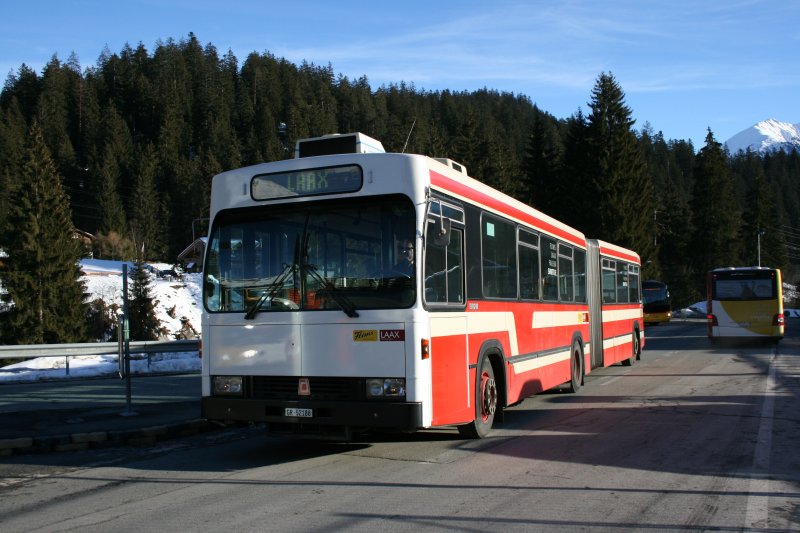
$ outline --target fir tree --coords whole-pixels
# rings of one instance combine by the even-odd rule
[[[721,145],[714,138],[713,134],[709,128],[706,138],[706,144],[699,152],[695,160],[692,206],[694,232],[691,247],[694,259],[696,286],[702,289],[705,272],[717,267],[736,266],[740,257],[739,234],[741,217],[734,195],[731,171]]]
[[[473,110],[467,109],[463,116],[463,122],[458,129],[451,148],[454,154],[451,158],[466,166],[470,175],[475,178],[480,180],[484,180],[484,173],[481,163],[482,163],[479,151],[480,143],[479,144],[478,121]]]
[[[82,243],[73,237],[69,200],[63,189],[60,177],[44,141],[41,129],[34,122],[29,133],[29,140],[20,172],[26,186],[16,188],[12,193],[8,223],[15,231],[10,232],[7,244],[8,257],[0,269],[0,276],[8,293],[3,299],[14,304],[6,319],[3,332],[6,343],[25,344],[77,342],[86,340],[88,310],[84,300],[85,295],[78,262],[84,254]]]
[[[517,178],[518,172],[514,167],[514,161],[505,143],[498,140],[500,136],[489,132],[481,144],[482,164],[484,176],[484,183],[510,196],[517,198],[522,195],[522,188]]]
[[[552,216],[576,228],[583,230],[591,228],[594,220],[593,203],[594,196],[592,162],[589,157],[588,144],[588,129],[586,118],[579,108],[567,121],[563,144],[564,148],[557,192],[554,196],[547,200],[539,199],[536,205]]]
[[[100,211],[100,219],[99,232],[105,234],[116,233],[120,235],[126,235],[127,224],[125,213],[119,190],[120,174],[120,168],[112,151],[108,145],[101,169],[100,184],[97,200]]]
[[[156,175],[158,167],[157,155],[152,145],[148,145],[139,157],[139,168],[137,174],[135,193],[132,206],[131,232],[135,246],[139,248],[143,246],[151,258],[155,259],[165,257],[166,249],[165,227],[168,221],[168,216],[165,204],[160,193],[156,187]]]
[[[693,255],[691,249],[691,210],[685,194],[672,180],[668,180],[661,197],[661,203],[656,214],[656,219],[658,230],[658,237],[659,263],[661,267],[661,280],[669,284],[673,307],[688,307],[703,298],[704,294],[698,290],[695,274],[691,264],[687,259]]]
[[[76,74],[68,68],[63,67],[55,54],[44,69],[42,79],[43,84],[37,107],[37,119],[43,135],[57,169],[61,175],[72,170],[74,163],[74,149],[70,134],[70,106],[69,98]]]
[[[162,332],[161,324],[155,312],[156,303],[152,294],[150,275],[143,260],[144,252],[140,247],[130,275],[132,281],[129,291],[128,315],[130,327],[130,340],[157,340]]]
[[[559,197],[567,192],[562,190],[562,182],[558,179],[560,167],[560,156],[555,129],[549,117],[540,111],[534,106],[534,119],[523,162],[523,172],[526,177],[525,188],[520,199],[526,203],[549,213],[558,209],[553,207]]]
[[[24,152],[24,143],[27,127],[20,111],[16,98],[12,98],[9,107],[4,111],[0,113],[0,160],[0,249],[5,241],[4,234],[7,228],[6,219],[10,210],[10,202],[11,192],[18,184],[19,170]]]
[[[655,248],[655,229],[653,219],[655,208],[653,185],[647,172],[642,153],[632,127],[635,121],[631,117],[633,111],[625,104],[623,91],[612,75],[603,73],[599,77],[589,104],[591,111],[587,119],[590,160],[594,166],[592,179],[587,182],[588,189],[594,197],[591,207],[595,219],[593,235],[632,249],[638,252],[646,269],[657,264],[657,256]]]
[[[743,244],[741,262],[746,265],[757,265],[761,260],[761,265],[776,268],[785,268],[786,258],[786,244],[782,233],[777,230],[782,225],[780,213],[776,208],[776,204],[772,192],[769,188],[763,168],[757,155],[749,151],[740,158],[739,165],[742,178],[746,185],[746,201],[743,213],[740,239]]]

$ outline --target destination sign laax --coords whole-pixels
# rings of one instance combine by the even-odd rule
[[[254,200],[266,200],[290,197],[308,196],[358,191],[362,187],[363,175],[361,168],[356,165],[345,165],[347,166],[327,167],[287,172],[266,174],[254,176],[251,183],[251,193]]]

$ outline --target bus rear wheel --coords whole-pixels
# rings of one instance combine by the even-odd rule
[[[498,402],[498,395],[497,386],[492,365],[488,358],[483,356],[479,365],[476,380],[476,400],[475,404],[476,408],[475,418],[472,422],[458,426],[459,433],[463,436],[470,438],[483,438],[487,436],[491,430],[494,420]]]
[[[568,384],[568,391],[571,393],[575,393],[579,391],[583,382],[583,352],[580,344],[577,340],[573,342],[571,357],[571,378]]]
[[[640,359],[640,343],[639,338],[638,331],[634,331],[632,334],[632,352],[631,357],[622,361],[622,366],[632,366],[637,359]]]

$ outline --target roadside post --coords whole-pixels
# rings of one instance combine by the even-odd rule
[[[117,316],[117,339],[118,361],[118,374],[120,379],[124,379],[126,375],[125,370],[124,340],[125,336],[126,322],[124,312],[122,308],[116,310]]]
[[[122,315],[123,319],[122,350],[122,358],[124,361],[124,378],[126,381],[126,410],[120,415],[125,416],[135,416],[139,414],[132,410],[132,401],[130,361],[130,333],[128,307],[128,266],[125,262],[122,266],[123,282],[123,302]]]

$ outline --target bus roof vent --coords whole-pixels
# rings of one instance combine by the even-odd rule
[[[297,141],[295,149],[295,158],[300,158],[327,155],[353,153],[384,153],[385,151],[381,142],[374,139],[362,133],[349,133],[347,134],[332,134],[314,138],[303,139]]]
[[[465,166],[448,158],[433,158],[437,161],[467,176],[467,170]]]

